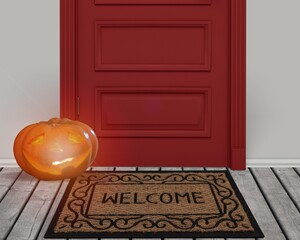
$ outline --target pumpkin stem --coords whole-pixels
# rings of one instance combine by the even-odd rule
[[[61,120],[60,119],[55,117],[55,118],[50,119],[48,122],[48,123],[54,127],[58,126],[61,122]]]

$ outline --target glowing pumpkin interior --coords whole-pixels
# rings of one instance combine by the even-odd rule
[[[78,176],[88,168],[95,157],[98,149],[98,143],[97,138],[93,131],[87,125],[66,119],[61,120],[56,118],[48,121],[31,125],[20,132],[15,141],[14,151],[16,159],[20,166],[25,171],[38,178],[47,180],[69,178]]]

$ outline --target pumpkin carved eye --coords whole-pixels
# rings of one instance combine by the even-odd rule
[[[30,141],[29,140],[29,144],[35,145],[39,145],[43,143],[45,135],[43,134],[40,135],[36,137]]]
[[[72,133],[68,133],[68,138],[71,142],[76,143],[81,143],[85,141],[86,139],[83,137],[77,134]]]

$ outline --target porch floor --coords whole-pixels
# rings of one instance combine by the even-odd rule
[[[267,240],[300,240],[300,168],[249,168],[245,171],[230,171],[233,177],[263,232]],[[0,239],[18,240],[37,239],[44,239],[43,237],[68,183],[68,180],[60,181],[39,181],[24,172],[19,168],[0,168]],[[104,167],[102,168],[95,167],[90,170],[138,171],[141,170],[159,170],[159,168],[121,168],[123,167],[111,168]],[[199,168],[161,168],[162,171],[167,170],[199,170]],[[205,170],[217,170],[212,168],[208,168]],[[195,238],[186,240],[197,240]],[[163,240],[172,240],[166,238]]]

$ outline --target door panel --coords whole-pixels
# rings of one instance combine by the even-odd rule
[[[210,22],[184,21],[177,22],[175,21],[119,21],[121,22],[111,21],[101,22],[97,21],[96,24],[95,56],[96,70],[109,70],[114,71],[127,70],[154,71],[158,70],[165,71],[173,71],[189,70],[193,71],[204,70],[210,70],[211,47]]]
[[[97,89],[96,97],[95,112],[96,119],[95,124],[95,129],[99,137],[110,137],[108,136],[120,137],[209,137],[211,128],[211,93],[210,89],[187,89],[183,90],[157,89],[155,90],[130,88],[126,90],[117,88],[111,88],[110,90],[106,89]]]
[[[164,4],[171,4],[169,5],[178,4],[185,4],[206,5],[210,5],[212,0],[95,0],[95,4],[97,5],[110,4],[108,5],[115,4],[120,5],[120,4],[124,5],[137,4],[157,4],[155,5]]]
[[[228,31],[229,5],[227,0],[185,0],[160,0],[166,4],[161,4],[154,0],[133,0],[110,0],[110,6],[106,0],[78,0],[78,14],[77,45],[78,51],[77,74],[78,96],[80,100],[80,112],[78,119],[94,128],[99,139],[100,149],[94,165],[121,166],[226,166],[228,162],[229,144],[229,111],[228,100],[229,92],[228,79],[229,71],[228,67],[229,51]]]

